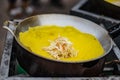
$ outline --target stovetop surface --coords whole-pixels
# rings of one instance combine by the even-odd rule
[[[32,77],[28,74],[27,73],[19,64],[17,61],[15,54],[17,54],[14,51],[14,40],[12,35],[8,32],[7,35],[6,41],[5,48],[3,52],[3,55],[1,64],[0,77],[1,75],[2,79],[4,78],[8,78],[8,80],[25,80],[30,79],[28,80],[32,79],[31,80],[33,79],[38,80],[36,79],[41,80],[39,79],[43,80],[43,78],[41,77],[37,77],[39,78]],[[106,63],[103,70],[103,74],[101,74],[101,78],[103,76],[119,76],[120,74],[120,65],[114,63],[115,61],[112,60],[118,60],[120,59],[120,56],[119,55],[115,55],[117,54],[115,53],[120,54],[119,50],[120,48],[120,36],[119,36],[117,37],[113,40],[115,43],[115,47],[114,45],[115,49],[114,47],[108,55],[107,55],[105,63]],[[72,15],[74,15],[78,16],[83,17],[90,20],[107,29],[108,28],[113,25],[118,23],[120,21],[109,18],[107,18],[102,16],[102,17],[98,15],[97,16],[91,13],[89,15],[88,12],[83,12],[85,11],[80,9],[80,6],[79,9],[80,10],[82,11],[76,11],[81,13],[79,13],[79,14],[75,12],[75,14],[73,13],[74,11],[72,13]],[[70,80],[72,79],[68,77],[68,80]],[[49,78],[48,80],[53,79]],[[109,64],[108,64],[110,61],[111,63]],[[112,63],[111,61],[112,61],[113,61]],[[61,78],[60,80],[62,80]],[[91,16],[93,17],[90,17]]]

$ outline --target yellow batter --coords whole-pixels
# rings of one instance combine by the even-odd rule
[[[120,0],[103,0],[105,1],[112,4],[120,7]]]
[[[66,26],[62,27],[54,25],[46,25],[42,26],[38,26],[30,28],[29,29],[28,31],[23,32],[22,31],[19,35],[20,42],[25,46],[29,48],[33,53],[38,55],[41,56],[51,59],[56,59],[49,54],[49,53],[44,50],[43,51],[43,47],[49,46],[50,44],[49,40],[54,41],[58,36],[59,35],[66,38],[71,42],[72,42],[74,49],[78,51],[78,52],[77,56],[73,57],[65,58],[60,58],[60,60],[65,61],[75,62],[76,61],[83,61],[90,60],[96,58],[97,58],[102,55],[104,54],[104,50],[99,42],[93,35],[81,32],[73,27],[71,26]]]

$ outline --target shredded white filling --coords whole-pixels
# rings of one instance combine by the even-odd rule
[[[50,42],[50,46],[46,47],[43,48],[43,50],[47,51],[47,52],[53,56],[53,57],[57,59],[64,58],[74,57],[77,56],[78,52],[79,51],[77,51],[73,48],[72,44],[67,38],[59,36],[58,38],[53,41],[48,41]]]

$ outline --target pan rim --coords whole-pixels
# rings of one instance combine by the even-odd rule
[[[111,51],[112,47],[112,39],[110,38],[110,45],[111,43],[110,48],[106,51],[105,52],[105,53],[99,57],[93,59],[80,61],[66,61],[51,59],[47,58],[36,54],[28,49],[23,45],[22,44],[16,36],[15,37],[14,35],[15,39],[19,45],[20,46],[31,54],[38,57],[39,58],[40,58],[51,61],[55,62],[64,63],[82,63],[89,62],[100,59],[101,58],[105,56]],[[41,16],[52,15],[56,15],[56,16],[58,15],[63,16],[61,15],[66,16],[77,18],[79,19],[79,18],[89,22],[92,22],[92,23],[97,25],[97,24],[91,21],[80,17],[70,15],[64,14],[56,14],[52,13],[50,14],[42,14],[29,17],[24,19],[19,23],[18,22],[18,26],[23,22],[26,20],[30,19],[31,18]],[[108,33],[105,29],[101,27],[107,34],[109,37],[110,37],[108,34]],[[99,25],[98,24],[98,26],[99,26]]]

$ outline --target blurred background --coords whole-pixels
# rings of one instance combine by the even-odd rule
[[[6,33],[7,31],[2,28],[3,24],[6,20],[17,19],[21,19],[31,16],[40,14],[51,13],[60,13],[69,14],[69,12],[74,5],[79,1],[81,0],[0,0],[0,59],[1,61],[1,57],[5,42]]]

